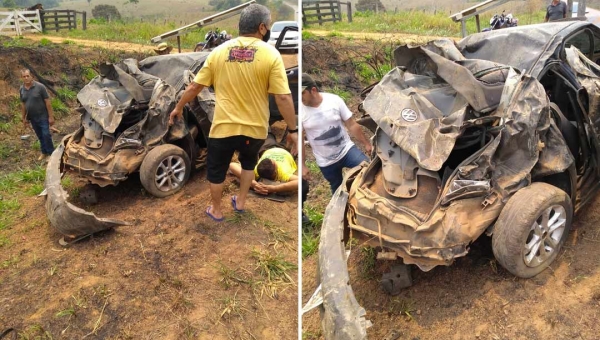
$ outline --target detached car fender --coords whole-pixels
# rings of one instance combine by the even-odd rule
[[[61,179],[60,168],[62,156],[65,148],[65,143],[72,135],[67,135],[62,141],[52,154],[48,163],[46,170],[45,186],[47,195],[46,200],[46,205],[47,216],[52,226],[62,234],[68,236],[76,237],[91,234],[118,226],[131,225],[131,223],[119,220],[107,218],[98,218],[93,214],[75,206],[67,201],[68,193],[61,186]]]
[[[350,286],[346,252],[343,240],[345,213],[349,194],[342,185],[336,192],[328,205],[324,216],[319,247],[319,275],[321,282],[323,302],[323,311],[321,321],[325,339],[329,340],[354,339],[367,339],[366,329],[371,326],[371,322],[365,319],[366,310],[359,305]]]

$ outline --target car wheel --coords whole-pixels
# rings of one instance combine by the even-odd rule
[[[140,169],[140,176],[141,182],[145,189],[151,194],[156,197],[165,197],[173,194],[180,190],[187,181],[191,171],[191,163],[187,154],[180,148],[174,145],[169,144],[165,144],[156,147],[147,154],[142,163]]]
[[[492,240],[492,247],[495,257],[502,266],[517,277],[528,278],[535,276],[545,269],[554,261],[567,237],[572,221],[573,210],[570,198],[565,192],[549,184],[536,182],[516,192],[508,201],[501,213],[495,225]]]

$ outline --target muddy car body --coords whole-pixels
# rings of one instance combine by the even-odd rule
[[[349,285],[344,242],[351,237],[379,249],[378,260],[402,259],[404,264],[415,264],[425,272],[439,265],[449,265],[458,257],[466,255],[470,244],[484,233],[492,236],[492,248],[499,263],[516,276],[527,278],[538,274],[554,260],[569,231],[573,214],[592,198],[599,186],[598,150],[600,93],[595,85],[600,79],[600,70],[595,63],[600,57],[600,29],[586,22],[564,22],[520,27],[472,35],[455,44],[450,40],[439,40],[420,47],[401,46],[394,53],[396,68],[383,78],[367,95],[361,106],[375,123],[374,150],[371,161],[347,172],[344,183],[334,195],[326,210],[319,249],[319,265],[323,304],[322,325],[327,339],[365,339],[366,335],[365,311],[357,302]]]
[[[184,107],[183,119],[169,127],[169,115],[182,93],[206,60],[209,52],[198,52],[151,57],[140,61],[128,59],[116,64],[103,64],[100,70],[101,75],[95,78],[79,92],[78,99],[80,103],[81,125],[78,130],[66,136],[52,156],[47,168],[46,190],[47,194],[47,215],[52,225],[62,234],[74,237],[86,235],[127,223],[119,220],[99,218],[67,202],[67,194],[60,185],[61,169],[73,172],[100,186],[116,185],[138,171],[142,185],[151,194],[157,197],[165,197],[180,190],[189,177],[201,150],[206,147],[215,105],[215,96],[211,89],[206,88],[191,102]],[[285,63],[290,88],[297,103],[298,68],[292,57]],[[270,103],[270,123],[284,119],[271,98]],[[265,145],[278,144],[271,133]]]

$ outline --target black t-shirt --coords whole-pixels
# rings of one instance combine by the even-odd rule
[[[567,5],[564,1],[560,1],[557,5],[553,6],[552,3],[547,7],[547,12],[546,16],[548,17],[548,21],[550,21],[562,19],[566,17],[567,9]]]
[[[48,119],[48,112],[46,107],[45,100],[49,98],[46,88],[43,84],[34,81],[32,86],[28,90],[22,85],[19,90],[20,94],[20,99],[25,105],[27,117],[28,120]]]

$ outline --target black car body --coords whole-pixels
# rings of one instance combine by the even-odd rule
[[[326,339],[365,339],[368,322],[350,287],[346,262],[345,240],[351,237],[379,249],[378,258],[388,260],[400,258],[407,264],[414,264],[426,271],[438,265],[450,265],[455,258],[466,255],[470,243],[485,233],[492,236],[492,245],[496,259],[508,270],[519,277],[531,277],[542,271],[554,260],[568,233],[573,215],[593,197],[599,186],[600,90],[595,86],[600,79],[600,69],[595,63],[600,59],[600,28],[585,22],[562,22],[511,28],[468,36],[456,44],[450,40],[439,40],[420,47],[399,47],[394,54],[396,66],[368,95],[361,106],[377,125],[372,161],[353,169],[346,174],[344,183],[334,195],[326,210],[319,249],[319,274],[323,296],[322,325]]]
[[[71,171],[100,186],[115,185],[127,179],[132,173],[139,172],[142,185],[151,194],[157,197],[164,197],[179,191],[187,180],[201,150],[206,148],[215,105],[215,97],[212,89],[206,88],[192,101],[185,106],[182,120],[169,127],[169,114],[187,86],[204,63],[210,52],[194,52],[150,57],[140,61],[128,59],[116,64],[107,63],[100,66],[100,75],[95,78],[78,93],[79,109],[82,118],[80,127],[74,132],[66,136],[53,154],[47,166],[46,187],[47,198],[46,205],[47,214],[52,226],[66,236],[79,237],[128,223],[119,220],[99,218],[67,202],[68,193],[60,186],[61,170]],[[297,54],[289,58],[286,70],[290,89],[297,104],[298,74]],[[284,119],[276,106],[274,98],[270,98],[270,123]],[[278,141],[270,134],[265,146],[276,145]]]

